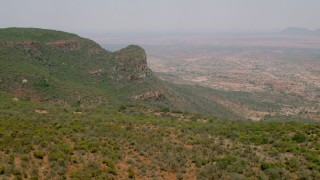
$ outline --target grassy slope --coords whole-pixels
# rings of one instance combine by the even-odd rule
[[[66,108],[35,103],[28,101],[15,101],[9,94],[1,94],[0,115],[0,178],[16,177],[49,179],[62,177],[86,179],[93,178],[117,178],[124,179],[131,177],[150,179],[157,177],[161,179],[179,178],[190,179],[242,178],[249,177],[253,178],[274,179],[285,178],[289,179],[304,178],[320,179],[320,161],[320,128],[319,124],[288,122],[290,123],[272,122],[262,122],[258,123],[222,120],[223,119],[179,112],[158,111],[140,106],[134,106],[124,107],[116,111],[112,109],[84,109],[81,114],[75,112],[75,108]]]
[[[21,98],[53,103],[60,104],[78,105],[95,107],[103,105],[116,106],[123,104],[143,104],[153,106],[163,106],[175,109],[239,118],[238,115],[207,97],[208,93],[203,89],[190,86],[181,86],[170,84],[160,80],[156,77],[148,78],[142,81],[124,81],[118,82],[107,75],[113,74],[112,68],[114,67],[116,52],[112,53],[103,49],[97,44],[90,40],[82,38],[74,34],[50,30],[26,28],[10,28],[6,29],[0,29],[0,76],[1,80],[0,85],[0,90],[13,93]],[[141,94],[150,91],[160,91],[165,90],[166,99],[159,101],[132,100],[131,96]],[[49,42],[65,40],[78,42],[81,46],[78,50],[61,49],[56,49],[46,44]],[[104,74],[100,75],[90,75],[90,71],[94,71],[102,69]],[[31,42],[38,43],[35,45],[19,45],[19,43],[29,43]],[[28,79],[28,84],[22,84],[22,79]],[[92,50],[100,52],[92,55]],[[10,46],[8,43],[18,43]]]
[[[72,101],[76,101],[78,96],[82,97],[81,93],[82,89],[90,87],[84,82],[90,82],[90,78],[87,73],[88,70],[99,64],[99,59],[105,58],[107,59],[103,64],[108,64],[108,53],[101,55],[90,56],[85,52],[91,47],[83,47],[84,52],[75,51],[69,52],[65,52],[49,47],[43,43],[60,40],[75,40],[85,44],[93,44],[89,40],[85,40],[74,34],[64,33],[49,30],[31,29],[6,29],[1,31],[0,40],[5,41],[17,41],[26,42],[31,41],[39,43],[41,48],[28,50],[11,47],[2,46],[1,59],[0,65],[2,82],[0,85],[1,89],[8,90],[8,88],[28,89],[34,90],[40,93],[41,97],[45,96],[45,99],[53,100],[56,98],[61,97],[61,99],[68,98]],[[28,79],[28,84],[23,88],[21,84],[22,79]],[[94,94],[98,89],[96,88],[89,88]],[[45,84],[40,84],[46,81],[48,82]],[[80,94],[74,94],[79,91]],[[30,94],[25,95],[30,97]],[[96,46],[94,44],[90,46]]]

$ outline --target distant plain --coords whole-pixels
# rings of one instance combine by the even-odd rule
[[[280,117],[286,119],[285,116],[296,116],[303,118],[319,121],[320,97],[320,36],[316,35],[289,35],[277,33],[271,34],[228,34],[214,35],[208,34],[198,35],[194,34],[176,35],[170,35],[166,34],[158,35],[141,35],[113,36],[97,36],[92,38],[102,44],[106,49],[117,50],[128,44],[133,43],[139,44],[146,49],[148,65],[162,79],[170,82],[182,84],[195,84],[226,92],[226,99],[217,98],[218,102],[240,112],[250,119],[257,120],[273,117]],[[228,92],[247,92],[257,101],[264,102],[268,102],[269,108],[261,108],[252,106],[249,102],[234,100],[230,97],[228,100]]]

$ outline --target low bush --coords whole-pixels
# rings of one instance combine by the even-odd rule
[[[45,153],[41,151],[34,151],[33,154],[35,158],[39,159],[43,159],[45,155]]]
[[[306,141],[307,139],[307,138],[304,134],[298,133],[299,134],[295,134],[292,138],[292,140],[298,143],[301,143]]]
[[[269,169],[275,168],[276,166],[272,163],[263,162],[263,164],[262,162],[260,166],[263,171],[265,171]]]

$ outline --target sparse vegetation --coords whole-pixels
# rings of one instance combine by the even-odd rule
[[[127,106],[125,112],[106,108],[90,109],[84,109],[84,113],[80,116],[73,113],[75,107],[59,107],[22,100],[15,102],[10,95],[2,94],[0,112],[1,143],[0,150],[1,158],[0,177],[5,178],[13,176],[17,177],[50,179],[61,177],[79,179],[88,178],[146,178],[161,177],[165,179],[170,177],[207,179],[241,177],[264,177],[277,178],[280,172],[282,177],[308,177],[316,179],[320,178],[320,159],[319,155],[320,143],[320,125],[315,123],[281,122],[266,122],[234,121],[185,113],[161,112],[141,106]],[[41,108],[47,109],[51,114],[38,114],[32,110]],[[132,114],[129,110],[137,112]]]
[[[227,96],[240,102],[247,101],[253,105],[263,109],[270,109],[268,103],[254,101],[249,92],[228,92],[196,86],[170,84],[160,80],[151,74],[140,76],[137,67],[142,67],[144,73],[151,73],[146,66],[144,50],[136,45],[114,53],[103,50],[100,46],[87,39],[83,39],[73,34],[37,29],[20,29],[14,28],[0,30],[0,70],[0,179],[158,179],[254,179],[258,178],[265,179],[320,179],[320,124],[315,122],[271,121],[275,116],[266,116],[263,122],[229,120],[228,117],[244,118],[215,100]],[[127,60],[131,53],[138,64],[131,67]]]

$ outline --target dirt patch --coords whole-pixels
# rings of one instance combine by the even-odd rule
[[[183,175],[183,179],[194,180],[192,179],[197,179],[197,173],[199,169],[199,167],[198,169],[194,163],[193,162],[189,168],[188,168],[187,172]]]
[[[50,111],[37,109],[33,111],[36,113],[41,114],[48,114],[49,112]]]
[[[20,158],[19,157],[15,157],[14,160],[14,164],[16,168],[22,168],[22,162]]]

